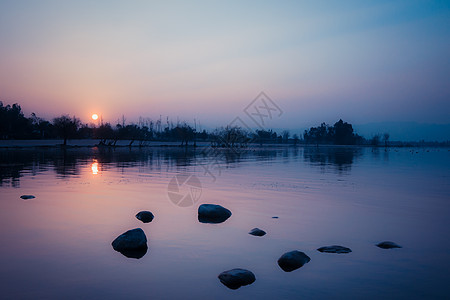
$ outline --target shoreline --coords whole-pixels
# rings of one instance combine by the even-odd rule
[[[66,146],[63,145],[63,139],[57,139],[53,140],[0,140],[0,149],[28,149],[32,148],[51,149],[59,149],[91,148],[96,147],[100,149],[131,148],[135,149],[140,148],[148,148],[152,147],[159,148],[203,148],[212,147],[209,141],[203,141],[197,142],[195,146],[192,144],[180,146],[180,142],[162,141],[146,141],[141,144],[137,140],[130,146],[131,140],[118,140],[116,145],[100,145],[101,139],[80,139],[68,140]],[[314,144],[308,144],[300,143],[296,145],[292,143],[285,144],[279,143],[250,143],[244,147],[235,147],[238,148],[264,148],[297,147],[325,147],[346,148],[353,147],[376,148],[423,148],[427,147],[436,148],[449,148],[450,144],[437,144],[433,143],[425,144],[421,144],[417,142],[397,142],[387,146],[383,145],[350,145]],[[219,149],[230,149],[233,147],[213,147]]]

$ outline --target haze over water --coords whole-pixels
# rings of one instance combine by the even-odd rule
[[[0,287],[3,299],[32,298],[70,299],[117,298],[134,298],[146,295],[153,298],[276,299],[316,298],[421,299],[444,298],[448,296],[450,249],[449,235],[450,153],[446,148],[415,149],[340,147],[285,147],[281,148],[252,148],[237,155],[226,153],[219,162],[220,172],[214,182],[202,166],[212,159],[193,150],[156,148],[103,150],[95,148],[43,149],[0,149],[0,241]],[[168,185],[173,177],[181,174],[195,175],[201,181],[201,196],[191,207],[178,207],[168,197]],[[149,250],[141,259],[127,258],[111,248],[111,241],[124,231],[141,227],[147,235]],[[256,282],[232,291],[220,283],[216,275],[231,268],[246,268],[255,273]],[[234,214],[222,224],[202,224],[197,219],[197,207],[204,203],[221,204]],[[305,252],[312,261],[291,273],[284,273],[276,263],[282,253],[296,249]],[[317,252],[316,248],[335,244],[350,247],[354,252],[347,254],[330,254]],[[143,224],[134,215],[141,210],[151,210],[156,217],[151,223]],[[388,250],[378,248],[374,244],[390,239],[404,248]],[[267,231],[267,235],[260,238],[247,234],[255,226]],[[34,194],[36,199],[23,200],[18,197],[24,194]],[[189,193],[189,189],[183,188],[179,193]]]

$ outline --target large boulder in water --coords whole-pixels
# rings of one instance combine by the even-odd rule
[[[24,200],[34,199],[36,197],[33,195],[21,195],[20,198]]]
[[[299,268],[310,261],[310,257],[309,257],[304,253],[296,250],[285,253],[278,260],[278,264],[282,270],[286,272],[290,272]]]
[[[337,254],[349,253],[353,251],[349,248],[341,246],[335,245],[331,246],[326,246],[316,249],[320,252],[329,253],[339,253]]]
[[[251,284],[256,280],[255,276],[251,271],[243,269],[237,268],[235,269],[234,269],[222,272],[218,277],[222,283],[226,286],[231,289],[237,289],[243,286]]]
[[[128,231],[122,234],[115,239],[112,243],[113,249],[119,252],[125,256],[130,258],[134,258],[138,259],[142,257],[146,254],[148,248],[147,244],[147,240],[146,236],[144,232],[141,228],[137,228]]]
[[[136,218],[144,223],[148,223],[152,221],[154,219],[154,215],[149,211],[140,211],[136,216]]]
[[[251,235],[257,236],[260,237],[264,236],[266,233],[265,231],[258,228],[254,228],[248,233]]]
[[[381,242],[376,245],[378,247],[384,249],[401,248],[403,247],[401,246],[400,246],[393,242],[389,241],[383,241],[385,242]]]
[[[198,218],[199,222],[204,223],[221,223],[228,219],[232,214],[231,211],[219,205],[211,204],[203,204],[199,206],[198,211]]]

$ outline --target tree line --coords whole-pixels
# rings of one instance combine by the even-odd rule
[[[273,143],[296,144],[306,144],[361,145],[366,144],[387,146],[389,142],[389,134],[377,135],[368,140],[355,133],[351,124],[340,120],[332,126],[323,123],[319,126],[305,130],[302,136],[295,134],[291,135],[288,129],[278,133],[270,129],[266,130],[260,129],[253,131],[248,131],[238,127],[219,127],[212,131],[198,130],[196,121],[193,125],[179,121],[174,124],[168,117],[164,123],[161,118],[155,121],[148,118],[140,118],[137,123],[126,124],[124,116],[114,125],[107,122],[95,126],[83,123],[76,116],[62,115],[49,121],[39,117],[33,112],[30,117],[26,118],[19,104],[5,105],[0,100],[0,139],[53,139],[62,138],[65,146],[68,139],[100,139],[100,145],[115,146],[118,140],[128,140],[130,146],[134,144],[142,145],[148,141],[176,141],[186,146],[190,143],[196,145],[197,141],[203,141],[210,142],[212,146],[221,147],[244,147],[250,143],[268,144]]]
[[[317,144],[352,145],[368,145],[377,146],[381,145],[386,147],[389,146],[390,133],[377,134],[369,139],[367,139],[355,133],[352,125],[341,119],[332,126],[324,123],[317,127],[312,127],[308,130],[305,130],[303,135],[305,144]]]

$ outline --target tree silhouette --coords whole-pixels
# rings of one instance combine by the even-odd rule
[[[354,133],[352,125],[340,119],[339,121],[335,123],[333,127],[323,122],[319,127],[312,127],[304,132],[304,139],[306,143],[324,144],[347,145],[352,145],[357,143],[361,143],[365,140],[362,137]]]
[[[213,134],[213,139],[214,137],[213,144],[214,146],[235,148],[233,147],[242,147],[246,145],[250,140],[247,132],[238,126],[228,126],[224,128],[216,129]]]
[[[175,136],[177,140],[181,140],[181,145],[182,147],[184,143],[186,147],[187,146],[189,141],[193,140],[195,134],[195,130],[190,126],[187,124],[185,123],[181,125],[178,125],[174,128],[173,129]]]
[[[79,127],[81,123],[79,119],[75,117],[71,118],[67,115],[63,115],[61,116],[53,119],[53,124],[58,131],[60,135],[64,140],[63,146],[67,146],[67,139],[74,136],[77,132],[77,130]]]
[[[20,105],[16,103],[17,104],[3,106],[3,104],[0,100],[0,135],[2,139],[30,138],[31,133],[32,129],[30,120],[25,117],[24,116]]]
[[[329,143],[330,141],[330,135],[332,135],[330,126],[325,123],[323,123],[318,127],[311,127],[309,131],[305,130],[304,134],[304,138],[307,143],[314,143],[317,145],[321,143]]]
[[[54,130],[53,125],[49,122],[39,117],[34,113],[32,113],[30,118],[29,119],[33,128],[32,131],[33,138],[47,138],[51,136]]]
[[[285,130],[281,133],[282,137],[284,143],[288,143],[289,137],[290,137],[290,133],[289,130]]]
[[[280,134],[270,129],[258,129],[254,131],[246,131],[241,128],[229,126],[216,128],[213,132],[200,129],[197,133],[197,120],[194,120],[194,127],[177,119],[176,125],[167,116],[164,123],[161,115],[156,122],[149,118],[140,117],[138,124],[132,123],[126,124],[125,116],[117,120],[117,124],[113,126],[109,123],[102,123],[97,127],[92,124],[82,124],[78,118],[64,115],[54,119],[52,123],[45,120],[32,113],[29,118],[25,117],[19,104],[5,105],[0,101],[0,139],[44,139],[63,138],[66,146],[68,138],[92,138],[101,139],[100,145],[115,146],[118,140],[129,140],[129,147],[137,140],[141,147],[149,141],[180,141],[183,146],[194,140],[194,147],[197,140],[210,141],[213,146],[230,147],[244,147],[251,143],[258,143],[262,145],[268,143],[290,143],[290,134],[288,130],[284,130]],[[389,144],[390,133],[378,134],[369,140],[355,133],[352,125],[340,119],[333,126],[323,123],[304,131],[302,143],[311,144],[330,144],[341,145],[370,144],[377,146],[384,142],[386,148]],[[301,135],[294,134],[291,140],[295,146],[301,141]]]
[[[335,123],[333,128],[334,138],[334,144],[339,145],[350,145],[354,144],[354,137],[352,125],[348,123],[344,122],[343,122],[341,118],[339,121]]]
[[[373,146],[378,146],[380,142],[381,136],[380,134],[375,134],[377,135],[374,135],[370,141],[370,144]]]
[[[390,134],[388,133],[384,133],[383,136],[383,140],[386,148],[388,145],[388,140],[389,142]]]

